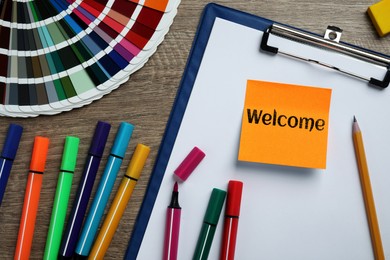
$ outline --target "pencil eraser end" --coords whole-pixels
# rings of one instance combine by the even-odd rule
[[[89,152],[91,154],[95,156],[101,157],[103,154],[107,139],[110,131],[111,125],[105,122],[99,121],[98,121],[94,134]]]
[[[243,184],[241,181],[231,180],[228,184],[227,198],[226,207],[226,215],[233,216],[239,216],[240,214],[241,200],[242,194]]]
[[[383,0],[373,5],[372,5],[368,8],[367,12],[374,26],[380,37],[383,37],[390,33],[390,0]]]
[[[36,136],[34,140],[34,143],[30,165],[30,171],[43,173],[45,168],[46,160],[48,151],[49,143],[49,138],[44,137],[40,136]]]
[[[187,179],[203,159],[205,157],[205,153],[197,147],[194,147],[191,151],[177,168],[174,172],[174,173],[179,180],[183,182]]]
[[[15,158],[19,144],[22,134],[23,130],[22,126],[15,124],[10,124],[8,130],[6,138],[1,155],[4,158],[11,159],[11,160],[15,159]]]

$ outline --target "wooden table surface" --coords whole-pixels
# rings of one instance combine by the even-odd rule
[[[42,259],[45,245],[65,136],[74,135],[81,139],[76,171],[74,176],[70,204],[73,201],[84,165],[86,156],[97,121],[102,120],[112,124],[112,128],[93,190],[95,190],[104,166],[117,129],[120,122],[125,121],[135,124],[135,130],[115,185],[113,194],[117,190],[118,184],[128,165],[131,156],[137,143],[142,143],[151,147],[151,153],[149,158],[108,251],[105,259],[119,259],[123,258],[149,179],[186,62],[202,10],[208,2],[203,0],[192,1],[182,0],[173,24],[164,41],[143,68],[131,76],[129,80],[118,89],[87,106],[52,116],[41,116],[34,118],[16,118],[0,117],[0,147],[2,147],[9,123],[19,123],[25,128],[0,211],[0,259],[11,259],[14,254],[18,231],[34,136],[39,135],[49,137],[51,142],[44,177],[32,248],[31,259]],[[371,0],[353,1],[349,0],[333,0],[325,1],[319,0],[297,1],[286,0],[270,1],[256,1],[250,0],[240,1],[224,0],[217,3],[317,33],[322,35],[328,25],[338,26],[344,30],[342,40],[357,45],[390,55],[390,37],[379,38],[366,12],[367,8],[376,2]]]

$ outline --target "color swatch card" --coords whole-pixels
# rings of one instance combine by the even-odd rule
[[[238,159],[242,161],[259,162],[263,163],[312,168],[326,168],[326,162],[331,89],[310,87],[269,82],[248,80],[243,114],[239,152]]]
[[[0,67],[0,115],[19,117],[36,116],[42,114],[55,114],[88,104],[117,88],[129,79],[130,75],[142,67],[163,40],[176,14],[180,0],[149,0],[139,1],[117,0],[87,0],[17,1],[6,0],[0,2],[0,63],[5,65]]]

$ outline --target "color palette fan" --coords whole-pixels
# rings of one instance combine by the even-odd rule
[[[44,114],[55,114],[88,104],[113,90],[128,80],[130,75],[142,67],[163,40],[176,14],[180,0],[76,0],[24,1],[0,0],[0,116],[29,117]]]

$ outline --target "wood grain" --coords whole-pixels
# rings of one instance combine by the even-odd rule
[[[81,138],[79,153],[70,201],[72,202],[75,194],[95,126],[98,120],[109,122],[113,125],[102,162],[103,167],[120,121],[127,121],[135,125],[135,130],[114,189],[116,191],[121,177],[127,167],[132,153],[137,143],[142,143],[151,146],[151,153],[143,172],[107,254],[105,259],[121,259],[125,252],[144,194],[184,69],[202,10],[208,2],[203,0],[194,1],[182,0],[173,24],[164,41],[143,68],[131,76],[129,81],[113,92],[88,106],[53,116],[40,116],[36,118],[21,119],[0,117],[0,147],[2,147],[8,126],[11,122],[20,124],[25,128],[19,149],[8,184],[4,199],[0,209],[0,259],[12,259],[14,253],[34,135],[42,135],[50,138],[51,142],[43,184],[32,250],[31,259],[42,259],[44,250],[65,135],[75,135]],[[367,8],[377,1],[317,0],[296,1],[286,0],[272,1],[268,0],[260,1],[249,0],[241,1],[224,0],[217,3],[317,33],[322,35],[328,25],[340,26],[344,32],[341,40],[390,55],[390,37],[379,38],[366,12]],[[98,182],[103,169],[101,166],[95,183]]]

